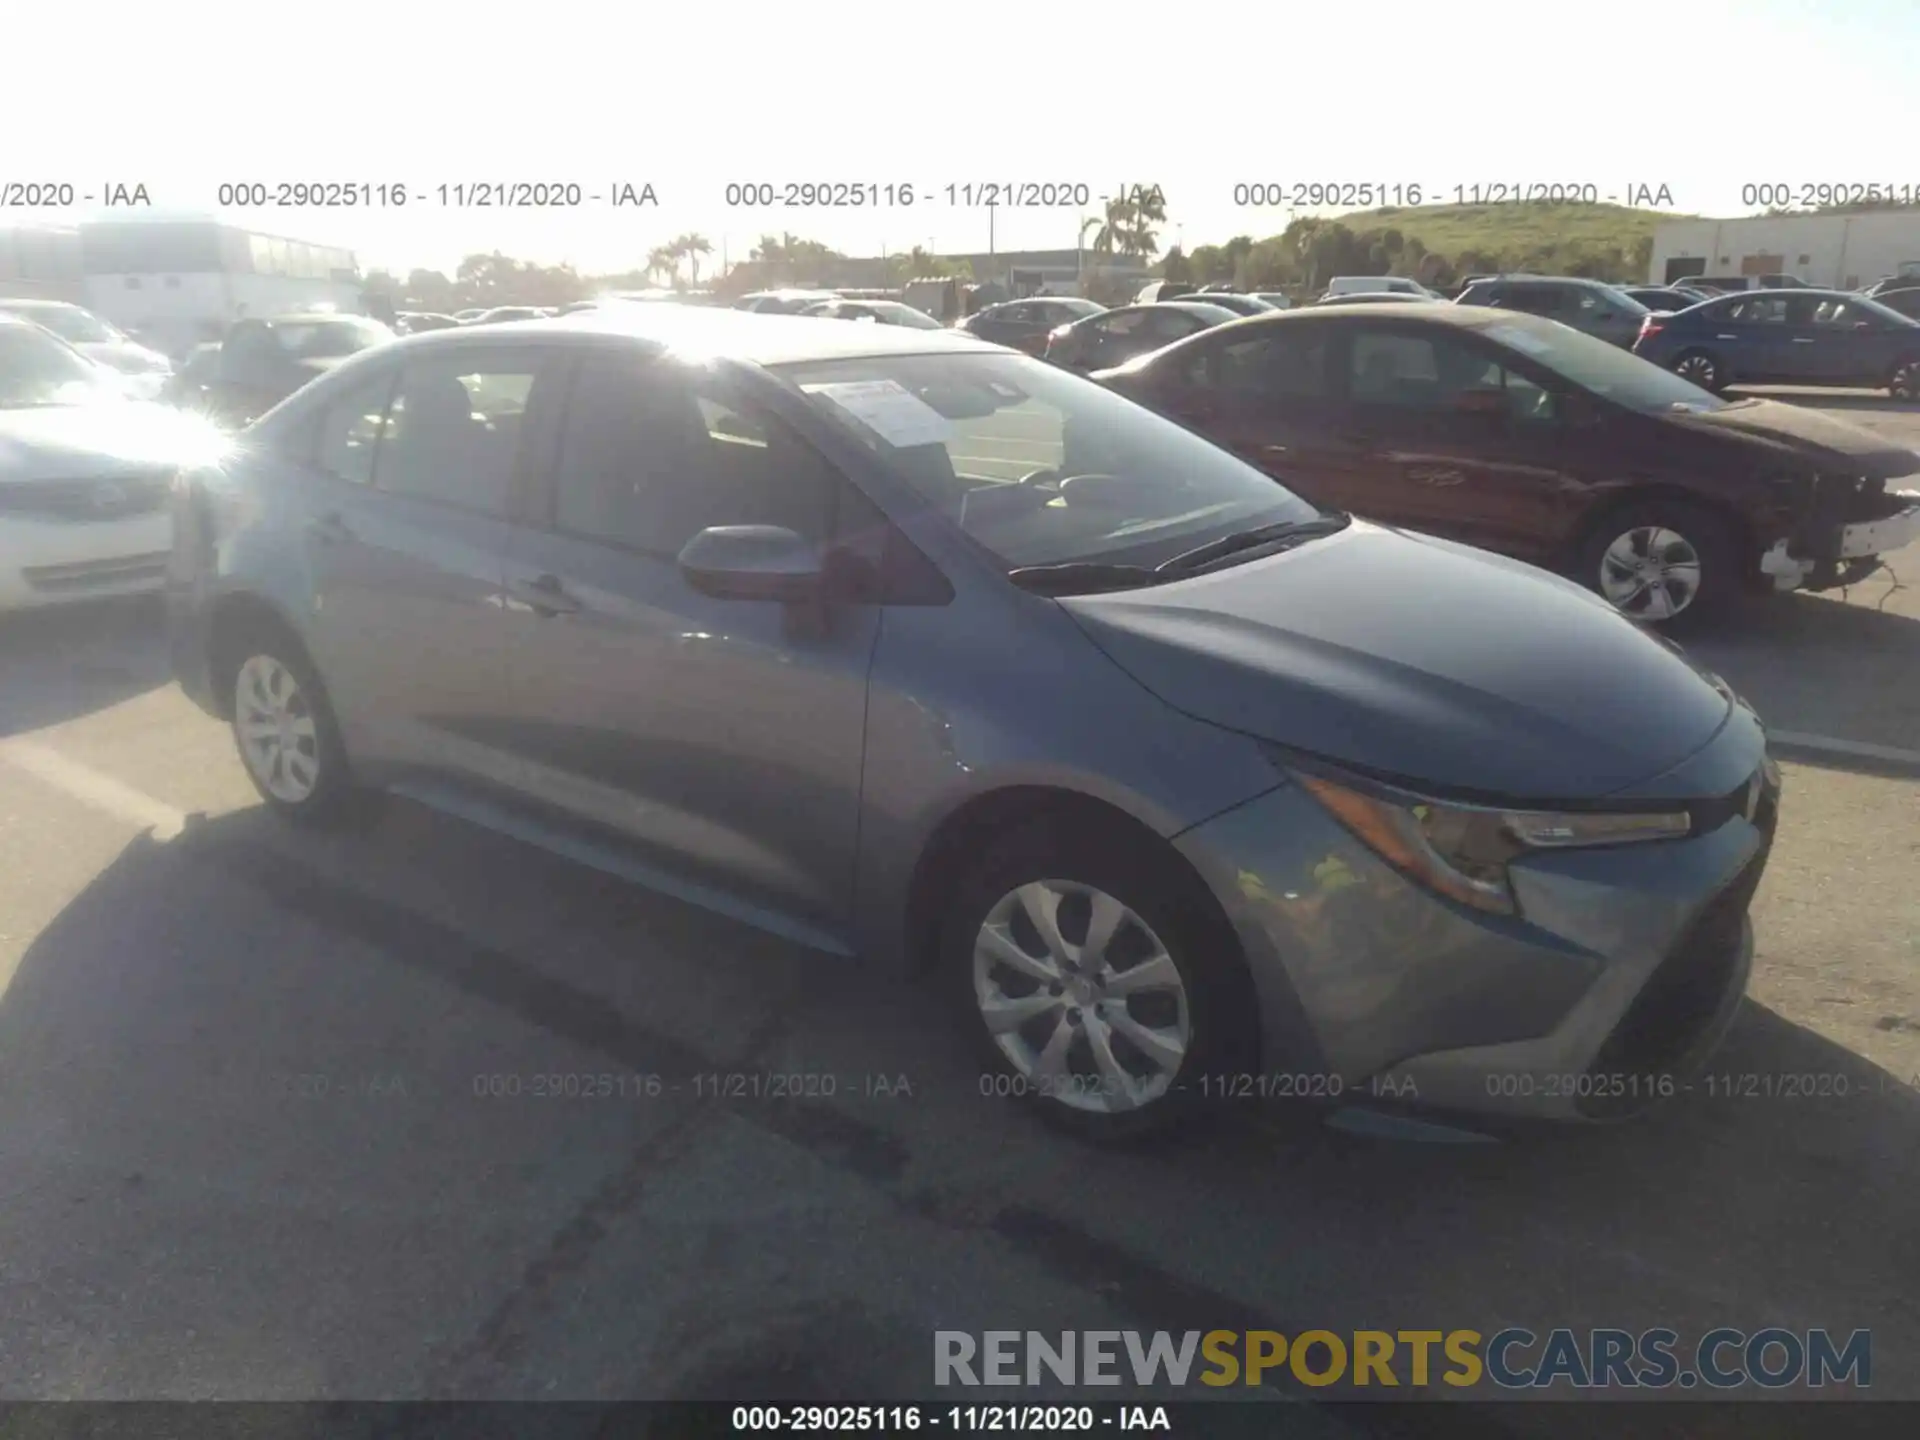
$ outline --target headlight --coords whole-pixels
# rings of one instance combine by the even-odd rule
[[[1534,812],[1461,805],[1406,793],[1370,793],[1314,775],[1294,772],[1297,779],[1353,834],[1400,871],[1441,894],[1481,910],[1504,914],[1518,913],[1507,869],[1511,861],[1530,852],[1619,845],[1685,838],[1692,826],[1687,812]]]

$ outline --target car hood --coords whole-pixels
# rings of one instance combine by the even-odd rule
[[[180,466],[204,463],[218,456],[227,442],[203,419],[160,405],[128,400],[107,400],[96,403],[0,410],[0,482],[97,476],[157,466]]]
[[[1471,548],[1356,521],[1344,531],[1275,556],[1164,586],[1059,601],[1106,655],[1167,704],[1197,718],[1366,771],[1462,796],[1547,802],[1598,799],[1670,769],[1708,744],[1726,722],[1733,702],[1675,648],[1647,635],[1597,597],[1554,575]]]
[[[1676,412],[1671,418],[1683,427],[1708,434],[1735,435],[1764,442],[1824,465],[1839,465],[1850,478],[1889,479],[1920,472],[1920,454],[1863,426],[1842,421],[1799,405],[1767,400],[1753,400],[1710,412]]]

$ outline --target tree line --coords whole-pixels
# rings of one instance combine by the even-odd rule
[[[1644,279],[1651,254],[1652,234],[1609,225],[1594,207],[1488,206],[1483,217],[1452,207],[1376,211],[1336,218],[1300,216],[1263,240],[1247,233],[1189,250],[1160,248],[1167,210],[1160,186],[1136,186],[1084,221],[1079,238],[1089,257],[1090,290],[1100,299],[1102,260],[1123,257],[1167,280],[1312,294],[1334,275],[1404,275],[1438,287],[1457,283],[1468,274],[1521,270],[1626,282]],[[879,260],[854,260],[821,242],[787,233],[762,235],[744,258],[717,266],[711,239],[692,231],[649,249],[642,263],[622,273],[586,275],[567,265],[545,266],[495,253],[469,255],[452,274],[417,268],[403,277],[384,271],[370,272],[366,286],[404,310],[447,311],[504,304],[559,305],[611,290],[706,288],[723,299],[790,284],[899,286],[916,278],[972,277],[967,264],[917,248]],[[1429,246],[1417,231],[1447,211],[1452,232],[1471,236],[1447,253]],[[837,278],[857,271],[863,280]]]

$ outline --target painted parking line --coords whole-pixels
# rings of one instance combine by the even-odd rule
[[[0,740],[0,759],[37,778],[90,807],[126,821],[162,841],[177,837],[185,829],[187,814],[129,786],[111,776],[73,760],[45,745],[26,739]]]
[[[1881,761],[1920,768],[1920,750],[1853,741],[1796,731],[1769,729],[1768,736],[1770,740],[1787,747]]]

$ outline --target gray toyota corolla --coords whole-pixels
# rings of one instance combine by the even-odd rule
[[[1511,560],[1316,510],[1225,451],[1082,378],[963,336],[665,306],[409,338],[356,357],[289,399],[241,437],[239,454],[177,480],[169,610],[176,675],[232,731],[265,804],[293,820],[339,820],[372,788],[393,788],[839,956],[932,966],[991,1067],[983,1092],[1020,1095],[1094,1134],[1139,1131],[1214,1100],[1394,1099],[1457,1110],[1588,1119],[1622,1116],[1674,1092],[1720,1038],[1743,994],[1752,947],[1747,912],[1775,827],[1778,779],[1759,720],[1724,685],[1578,587]]]

